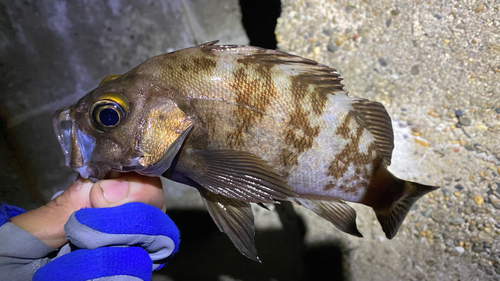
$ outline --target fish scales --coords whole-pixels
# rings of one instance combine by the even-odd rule
[[[66,164],[85,177],[106,178],[110,171],[127,172],[133,171],[150,176],[164,176],[198,189],[210,214],[221,231],[226,233],[239,251],[250,259],[259,260],[254,243],[253,215],[249,203],[274,203],[285,200],[295,202],[309,209],[330,222],[344,232],[361,237],[356,225],[356,211],[342,200],[368,205],[373,208],[387,238],[393,238],[412,205],[419,198],[437,187],[401,180],[388,172],[394,146],[391,120],[382,104],[350,96],[343,89],[339,75],[335,70],[314,61],[281,52],[248,46],[220,45],[211,42],[152,58],[126,73],[105,78],[100,85],[72,106],[56,113],[54,120],[54,129],[66,158]]]
[[[212,58],[203,60],[204,66],[195,62],[203,61],[188,53],[184,55],[191,59],[192,63],[184,63],[185,59],[181,56],[174,57],[181,62],[181,74],[175,71],[161,73],[162,79],[171,81],[186,93],[180,96],[189,98],[192,106],[193,113],[199,115],[210,132],[208,136],[209,148],[228,148],[249,151],[270,163],[283,175],[287,175],[291,167],[297,165],[298,155],[310,149],[325,123],[323,112],[330,94],[317,92],[314,82],[292,76],[285,72],[280,64],[271,65],[252,63],[254,58],[237,58],[231,53],[214,53]],[[204,56],[205,52],[196,49],[196,55]],[[193,82],[189,85],[184,85],[187,79]],[[330,112],[329,117],[336,112]],[[330,138],[336,137],[331,133]]]
[[[359,202],[363,193],[355,187],[367,185],[371,163],[377,156],[375,149],[364,161],[352,161],[373,139],[369,132],[361,128],[354,119],[347,119],[353,109],[345,93],[339,91],[337,99],[334,94],[316,92],[315,84],[307,84],[307,80],[294,77],[284,72],[279,64],[266,67],[260,64],[252,64],[251,59],[239,59],[232,57],[226,59],[214,59],[206,62],[210,67],[202,66],[202,72],[196,63],[192,63],[190,67],[184,67],[182,73],[189,79],[193,79],[200,89],[216,89],[210,96],[195,88],[185,90],[201,94],[189,97],[195,101],[196,111],[211,132],[208,136],[210,146],[204,148],[228,148],[248,151],[262,158],[276,169],[298,193],[322,196],[333,196]],[[363,141],[347,133],[343,134],[336,129],[347,121],[347,131],[354,131],[358,128],[362,129]],[[339,171],[329,172],[336,161],[343,166]],[[345,141],[331,142],[339,135],[343,136]],[[234,81],[221,86],[215,77],[223,81]],[[212,112],[217,112],[217,119],[212,116]],[[215,53],[216,57],[227,53]],[[364,165],[358,168],[355,164]],[[344,149],[348,143],[352,145]],[[187,80],[180,77],[180,81]]]

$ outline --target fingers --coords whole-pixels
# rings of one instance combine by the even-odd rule
[[[158,208],[165,212],[166,209],[161,182],[159,178],[143,176],[136,173],[127,173],[118,178],[102,180],[95,183],[90,192],[90,202],[93,208],[113,207],[132,202],[141,202]]]
[[[64,231],[64,225],[70,217],[72,213],[86,207],[111,207],[133,202],[141,202],[158,208],[165,212],[166,209],[161,182],[159,178],[148,177],[139,175],[135,173],[127,173],[118,178],[99,181],[95,184],[90,181],[79,176],[76,181],[71,184],[68,189],[45,205],[38,208],[12,218],[11,222],[38,238],[50,247],[57,248],[63,245],[67,242]]]
[[[82,178],[79,174],[77,179],[60,195],[53,199],[48,205],[52,204],[59,205],[68,205],[68,209],[72,209],[71,213],[85,207],[91,207],[89,196],[93,184],[90,180]]]
[[[12,218],[11,222],[38,238],[50,247],[57,248],[63,245],[67,242],[64,231],[64,225],[67,221],[73,212],[77,211],[83,208],[95,207],[95,208],[119,206],[126,203],[135,202],[141,202],[158,208],[165,212],[166,209],[161,182],[159,178],[148,177],[133,173],[127,173],[118,178],[99,181],[95,184],[90,181],[79,176],[76,181],[71,184],[68,189],[45,205],[18,216]]]
[[[90,181],[79,177],[76,181],[71,184],[68,189],[45,205],[38,208],[12,218],[10,221],[20,228],[26,231],[36,237],[49,246],[53,248],[59,248],[67,242],[65,237],[64,226],[72,213],[82,208],[91,207],[89,196],[93,183]]]

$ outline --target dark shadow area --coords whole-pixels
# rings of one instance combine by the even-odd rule
[[[2,113],[2,108],[0,108],[0,152],[1,156],[0,167],[0,177],[2,180],[0,187],[0,203],[6,203],[22,207],[28,209],[31,207],[27,202],[35,202],[38,204],[44,204],[45,202],[42,194],[37,188],[37,170],[33,168],[32,164],[21,151],[19,138],[16,132],[8,127],[6,119]]]
[[[303,259],[307,280],[321,280],[344,281],[348,280],[344,269],[342,245],[340,244],[330,244],[326,245],[317,245],[309,246],[307,250],[304,252]]]
[[[297,233],[300,237],[300,241],[296,241],[296,237],[292,229],[256,231],[256,244],[262,264],[255,262],[245,257],[238,252],[226,235],[220,232],[207,212],[191,210],[174,210],[166,212],[176,223],[181,232],[181,244],[179,250],[166,266],[154,274],[166,276],[176,281],[183,280],[202,280],[213,281],[220,280],[220,276],[228,276],[236,280],[344,280],[342,244],[329,244],[316,246],[305,250],[303,239],[305,233],[301,229],[305,230],[301,220],[291,219],[302,225]]]
[[[271,49],[276,49],[277,43],[274,31],[276,26],[277,20],[281,13],[281,2],[278,0],[239,0],[242,16],[242,23],[245,30],[250,41],[249,44],[255,46]]]

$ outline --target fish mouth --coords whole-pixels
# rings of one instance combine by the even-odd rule
[[[79,172],[82,177],[87,178],[91,177],[102,178],[107,174],[109,170],[98,169],[96,166],[91,164],[91,156],[96,144],[95,138],[88,134],[78,127],[73,116],[73,111],[71,107],[60,110],[57,111],[53,118],[53,126],[55,134],[63,152],[65,159],[65,165]]]

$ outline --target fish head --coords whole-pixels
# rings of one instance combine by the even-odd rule
[[[53,119],[54,130],[65,157],[65,164],[80,173],[83,178],[106,178],[110,171],[126,172],[135,171],[141,174],[152,176],[159,176],[167,170],[190,130],[193,123],[192,118],[182,111],[178,106],[168,95],[168,89],[160,88],[154,81],[137,71],[132,71],[124,75],[105,78],[98,87],[86,95],[73,105],[61,110],[57,111]]]

